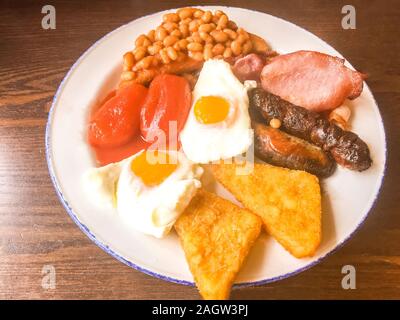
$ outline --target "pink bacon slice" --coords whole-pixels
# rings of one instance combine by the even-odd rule
[[[310,110],[318,112],[334,109],[342,104],[346,98],[354,99],[361,94],[363,87],[363,81],[366,77],[366,75],[348,68],[344,64],[344,59],[313,51],[298,51],[291,53],[282,55],[272,58],[268,64],[263,68],[261,75],[261,82],[263,89],[282,98],[287,101]]]

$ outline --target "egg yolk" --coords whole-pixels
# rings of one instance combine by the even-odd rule
[[[214,96],[203,96],[197,100],[194,106],[194,113],[197,120],[198,121],[203,124],[211,124],[220,122],[224,120],[228,115],[230,106],[228,101],[222,97]]]
[[[175,171],[177,167],[177,163],[173,162],[174,159],[166,152],[160,151],[145,151],[138,156],[133,159],[131,163],[131,169],[133,173],[141,179],[146,186],[155,186],[160,184],[171,174]]]

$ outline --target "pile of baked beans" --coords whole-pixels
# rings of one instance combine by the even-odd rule
[[[207,60],[213,58],[228,58],[251,52],[252,48],[252,43],[249,35],[244,29],[240,28],[232,21],[228,17],[223,11],[218,10],[213,13],[196,8],[183,8],[174,13],[168,13],[163,16],[163,22],[156,29],[149,31],[146,35],[142,34],[135,40],[135,49],[124,54],[124,70],[121,76],[121,80],[126,81],[133,80],[139,71],[157,67],[162,64],[168,64],[175,61],[182,61],[188,56],[196,60]]]

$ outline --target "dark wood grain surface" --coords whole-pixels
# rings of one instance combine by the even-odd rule
[[[141,16],[165,9],[191,4],[222,4],[248,8],[268,13],[290,21],[312,32],[336,48],[358,69],[369,74],[368,83],[379,105],[386,129],[388,153],[387,171],[379,198],[366,222],[355,236],[341,249],[311,269],[288,279],[260,287],[233,290],[233,299],[318,299],[400,298],[400,194],[399,190],[400,132],[400,47],[398,38],[400,27],[400,6],[398,0],[382,1],[375,0],[361,1],[263,1],[257,0],[237,1],[129,1],[49,1],[57,10],[57,30],[42,30],[41,25],[41,9],[48,1],[0,1],[0,298],[89,299],[99,298],[110,299],[195,299],[199,298],[196,289],[162,281],[129,268],[104,252],[90,241],[71,220],[58,200],[49,177],[45,158],[44,143],[45,126],[49,107],[56,89],[72,64],[93,42],[117,27]],[[357,30],[343,30],[341,26],[341,7],[346,4],[354,4],[357,14]],[[357,272],[357,289],[343,291],[341,268],[347,264],[355,265]],[[42,269],[44,265],[53,265],[56,270],[56,289],[42,289]]]

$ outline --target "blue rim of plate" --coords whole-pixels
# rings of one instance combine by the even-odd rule
[[[53,98],[46,125],[45,142],[46,159],[50,177],[55,189],[57,195],[60,201],[71,218],[84,234],[99,247],[107,253],[128,266],[148,275],[170,282],[188,286],[195,286],[194,282],[178,279],[161,274],[155,272],[142,267],[126,259],[117,253],[106,244],[99,240],[90,230],[86,225],[81,222],[67,201],[64,197],[54,171],[51,153],[50,133],[54,109],[59,96],[72,72],[78,67],[80,63],[90,52],[96,48],[98,44],[118,31],[122,29],[134,21],[150,18],[153,15],[177,9],[169,9],[164,11],[153,13],[134,20],[123,25],[106,34],[89,47],[75,62],[69,70],[61,82]],[[380,116],[384,143],[384,150],[385,154],[384,161],[384,169],[380,177],[379,184],[376,190],[375,198],[374,198],[362,219],[354,230],[334,248],[322,256],[303,267],[288,273],[274,277],[266,279],[249,282],[245,282],[234,284],[232,288],[239,288],[263,285],[285,279],[298,274],[311,268],[319,263],[323,260],[343,247],[348,240],[353,237],[365,222],[369,214],[375,206],[382,186],[387,167],[387,152],[386,137],[382,115],[378,112]],[[265,14],[301,29],[311,35],[319,41],[321,41],[330,47],[330,45],[309,31],[293,23],[278,17],[270,15],[266,13],[237,7],[209,6],[205,6],[214,10],[223,8],[228,9],[237,9]],[[367,84],[364,82],[365,87],[369,90],[376,106],[378,105]],[[200,8],[204,8],[204,6],[195,6]]]

